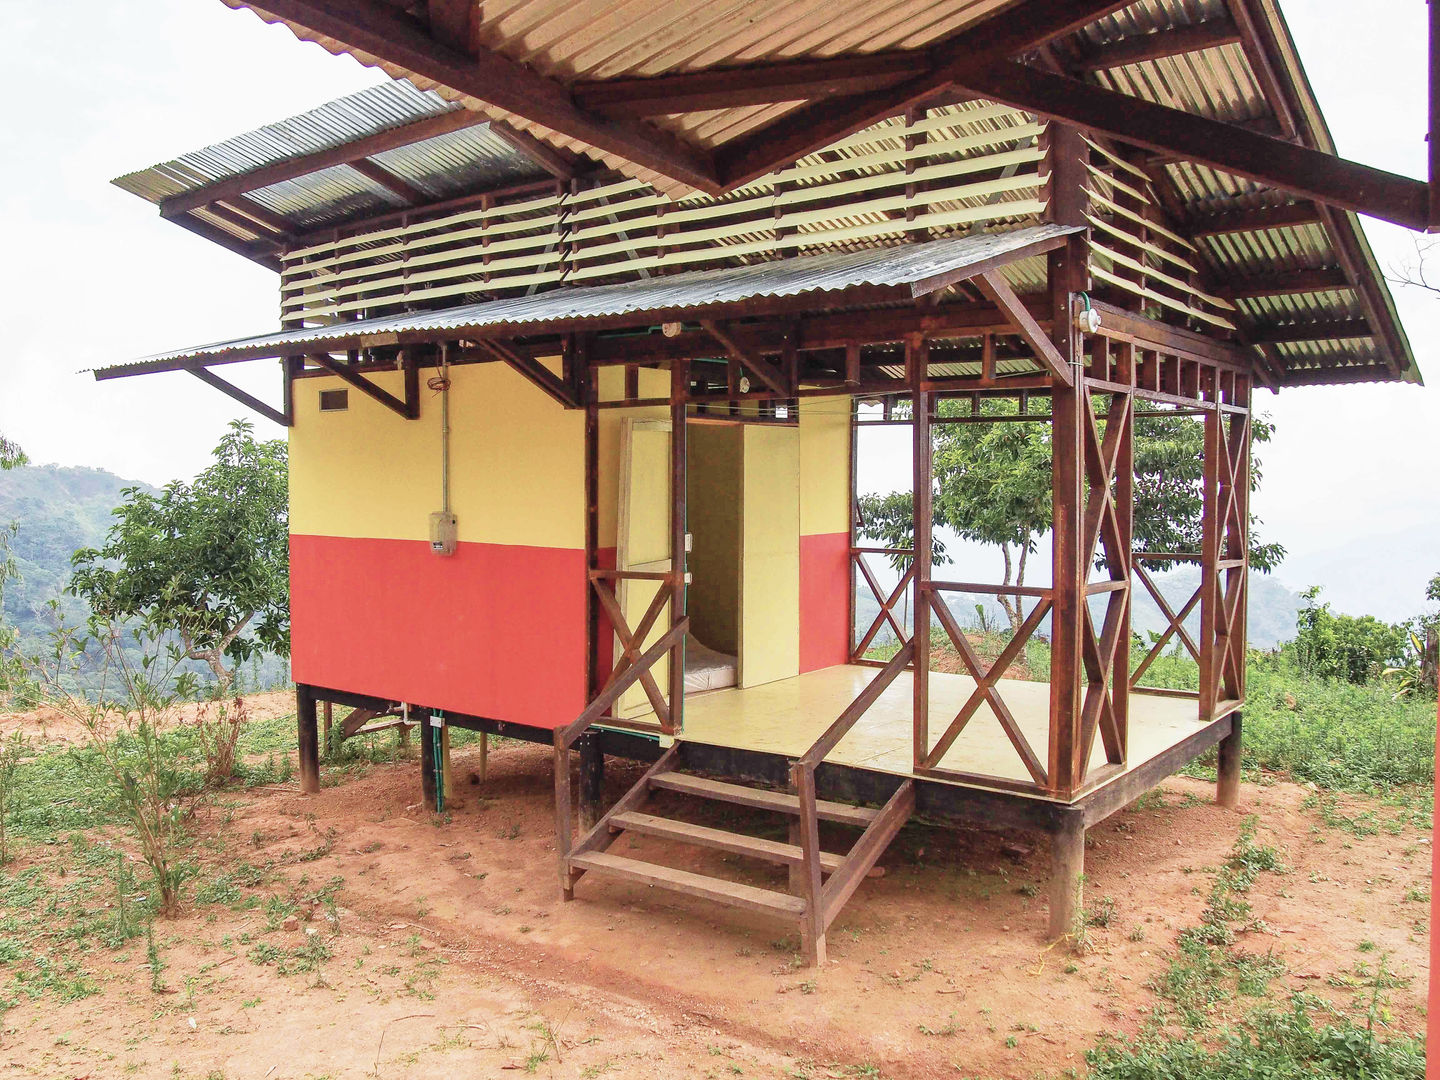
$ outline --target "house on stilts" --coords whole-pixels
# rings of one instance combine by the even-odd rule
[[[826,930],[906,820],[1035,827],[1053,836],[1050,931],[1067,931],[1079,901],[1085,830],[1218,745],[1220,802],[1235,802],[1244,698],[1251,413],[1258,392],[1420,377],[1357,212],[1420,229],[1440,224],[1429,185],[1337,158],[1275,0],[826,0],[645,0],[619,5],[583,0],[226,0],[391,75],[390,82],[115,181],[175,223],[279,273],[280,329],[107,368],[97,378],[185,371],[289,428],[292,631],[302,785],[319,791],[319,716],[336,703],[356,708],[346,730],[380,716],[421,723],[423,789],[432,806],[444,801],[450,727],[500,733],[554,747],[557,866],[566,897],[609,875],[773,915],[799,927],[809,961],[824,957]],[[1019,586],[943,580],[932,565],[933,432],[950,423],[1048,424],[1054,521],[1049,582]],[[1204,428],[1203,535],[1196,551],[1136,551],[1132,542],[1134,430],[1155,414],[1188,416]],[[855,447],[871,423],[907,423],[913,436],[913,549],[901,553],[862,544],[856,516]],[[623,831],[787,865],[789,889],[765,889],[629,858],[610,849]],[[1198,692],[1154,690],[1132,652],[1131,607],[1152,597],[1199,668]],[[698,825],[656,813],[656,790],[774,811],[789,820],[788,843]],[[998,658],[981,659],[955,614],[959,596],[1006,596],[1022,605],[1022,624]],[[1199,587],[1186,605],[1167,604],[1146,568],[1179,560],[1198,566]],[[227,364],[279,361],[278,405],[227,382]],[[650,762],[642,779],[610,807],[599,796],[607,756]],[[1045,633],[1051,656],[1048,683],[1005,677],[1027,640]],[[820,821],[853,827],[854,843],[822,851]],[[966,672],[932,671],[934,650],[948,640]],[[897,582],[875,564],[898,553],[910,563]]]

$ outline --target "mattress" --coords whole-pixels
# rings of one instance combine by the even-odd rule
[[[692,637],[687,637],[685,647],[685,693],[690,694],[736,686],[737,681],[737,658],[712,649]]]

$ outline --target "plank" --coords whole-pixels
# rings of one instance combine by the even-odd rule
[[[796,918],[804,914],[806,905],[802,899],[786,894],[603,852],[591,852],[570,859],[573,866],[588,871],[606,873],[625,880],[663,888],[730,906],[765,914]]]
[[[642,812],[625,812],[611,816],[610,825],[624,830],[747,856],[785,865],[800,864],[803,860],[803,850],[797,845],[775,841],[689,823]],[[821,852],[822,867],[828,874],[837,871],[845,861],[845,857],[834,853]]]
[[[651,786],[708,799],[790,814],[799,814],[799,801],[796,795],[737,785],[682,773],[670,773],[651,779]],[[822,800],[817,800],[817,813],[821,819],[844,824],[865,827],[872,821],[879,811],[873,809]]]

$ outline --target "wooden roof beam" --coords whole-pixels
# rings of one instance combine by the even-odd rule
[[[1292,203],[1192,217],[1182,224],[1186,233],[1194,239],[1209,236],[1258,232],[1278,228],[1320,225],[1322,218],[1318,208],[1308,200]]]
[[[1296,270],[1249,279],[1242,279],[1218,288],[1222,294],[1233,299],[1246,299],[1314,293],[1355,288],[1344,270],[1340,268]]]
[[[353,49],[480,100],[714,195],[722,194],[711,153],[641,121],[603,116],[579,107],[562,84],[487,48],[479,48],[473,57],[433,39],[420,24],[381,0],[257,0],[253,9],[339,41]]]
[[[1240,28],[1231,18],[1216,18],[1192,25],[1123,38],[1095,47],[1067,65],[1075,73],[1086,73],[1145,62],[1241,42]]]
[[[487,122],[487,117],[476,111],[461,109],[434,116],[321,151],[288,159],[164,199],[160,204],[163,217],[172,218],[212,202],[232,200],[247,193],[339,165],[345,165],[386,151]]]
[[[568,181],[576,177],[581,169],[581,159],[567,151],[550,145],[501,121],[492,121],[491,132],[504,140],[514,149],[559,180]]]
[[[1252,337],[1253,343],[1262,345],[1271,344],[1304,343],[1337,340],[1352,340],[1376,337],[1375,332],[1366,319],[1353,319],[1349,320],[1335,320],[1267,327],[1256,327]]]
[[[956,75],[973,67],[984,66],[1027,51],[1068,34],[1127,6],[1131,0],[1031,0],[1020,6],[1008,6],[929,49],[930,68],[924,73],[876,93],[840,95],[785,114],[775,121],[722,147],[715,158],[720,179],[727,188],[745,184],[783,165],[939,95],[949,93],[957,84]]]
[[[579,106],[602,112],[648,116],[808,100],[876,91],[929,72],[931,65],[929,50],[915,49],[812,60],[791,60],[646,77],[579,81],[571,89]]]
[[[995,63],[960,75],[955,82],[978,95],[1111,136],[1117,140],[1164,153],[1175,152],[1190,161],[1353,212],[1366,214],[1413,229],[1424,229],[1428,218],[1429,189],[1425,183],[1220,121],[1149,102],[1013,62]]]
[[[412,206],[418,206],[428,202],[431,197],[377,163],[365,158],[361,158],[347,163],[350,169],[405,201]]]

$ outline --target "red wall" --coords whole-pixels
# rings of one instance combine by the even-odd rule
[[[584,708],[585,562],[582,550],[462,542],[452,557],[434,556],[424,541],[291,536],[292,677],[298,682],[551,729],[574,720]]]
[[[799,669],[803,672],[846,663],[848,659],[849,633],[849,609],[847,596],[850,586],[849,556],[850,540],[848,533],[802,535],[800,539],[800,570]]]

